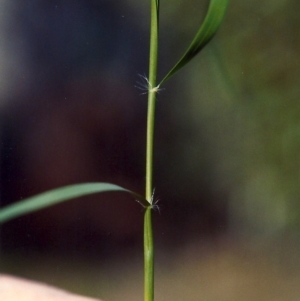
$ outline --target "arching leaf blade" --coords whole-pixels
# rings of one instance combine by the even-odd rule
[[[129,193],[144,207],[148,206],[149,204],[142,196],[136,193],[117,185],[108,183],[84,183],[78,184],[70,185],[55,189],[30,197],[18,202],[7,206],[0,209],[0,224],[8,221],[23,215],[37,211],[51,206],[57,204],[76,198],[92,194],[99,193],[117,191]]]
[[[162,80],[159,85],[160,86],[195,57],[208,43],[213,37],[216,33],[222,22],[224,18],[227,7],[230,0],[211,0],[209,6],[208,11],[203,22],[191,43],[188,48],[184,54],[174,66],[167,74]]]

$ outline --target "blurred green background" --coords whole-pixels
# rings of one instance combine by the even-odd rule
[[[157,254],[157,300],[297,300],[300,286],[299,255],[300,136],[299,105],[300,39],[299,0],[232,1],[225,19],[216,37],[184,70],[165,84],[165,90],[158,95],[155,152],[155,186],[160,212],[155,214],[155,234]],[[3,1],[0,7],[1,19],[0,86],[1,104],[1,206],[39,192],[67,184],[88,181],[109,181],[143,193],[144,180],[146,97],[135,88],[141,74],[147,74],[149,26],[149,1],[124,0],[120,1]],[[109,300],[140,300],[142,296],[142,211],[131,199],[119,194],[107,194],[60,205],[6,224],[1,229],[1,271],[41,280],[82,293]],[[208,2],[191,0],[179,1],[161,0],[159,79],[163,76],[182,53],[192,38],[205,14]]]

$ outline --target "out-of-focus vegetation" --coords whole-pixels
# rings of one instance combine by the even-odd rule
[[[167,251],[168,256],[161,255],[162,268],[157,285],[158,295],[169,299],[167,285],[171,287],[170,292],[178,292],[179,300],[198,300],[201,292],[207,300],[247,300],[262,299],[295,300],[299,283],[297,252],[300,208],[299,203],[300,188],[299,181],[300,126],[299,109],[300,36],[299,1],[293,0],[240,1],[232,0],[220,31],[211,43],[196,60],[168,82],[158,97],[155,154],[155,185],[161,213],[155,215],[155,236],[159,252]],[[0,61],[3,67],[1,73],[1,206],[49,188],[86,181],[111,181],[140,192],[144,184],[144,140],[146,101],[135,87],[139,74],[147,73],[148,56],[149,2],[136,0],[110,1],[41,1],[12,0],[2,3]],[[62,274],[60,269],[69,270],[58,261],[43,270],[49,259],[42,263],[37,261],[41,253],[54,249],[75,257],[93,253],[98,258],[90,264],[75,267],[96,291],[88,285],[80,291],[115,300],[126,295],[130,301],[140,298],[139,268],[130,261],[122,269],[119,263],[111,270],[111,261],[103,268],[103,262],[110,256],[123,256],[124,246],[136,253],[140,245],[142,213],[137,205],[118,196],[81,200],[21,219],[2,228],[2,248],[15,254],[0,270],[49,281]],[[198,12],[207,8],[206,1],[185,0],[181,1],[161,0],[161,26],[159,80],[181,55],[201,22]],[[231,242],[237,237],[249,242],[257,251],[245,254]],[[36,272],[30,265],[21,264],[30,249],[35,249]],[[211,248],[202,249],[204,238],[211,240],[217,236],[226,237]],[[262,243],[272,242],[265,254],[260,254]],[[63,280],[75,283],[73,269]],[[189,240],[195,242],[186,250]],[[84,285],[80,278],[77,283]]]
[[[232,1],[225,21],[217,37],[193,66],[188,67],[184,76],[176,78],[176,84],[169,89],[176,89],[175,95],[181,95],[169,100],[168,110],[175,110],[179,124],[177,128],[180,139],[170,146],[169,152],[175,155],[169,160],[177,163],[174,169],[178,183],[182,181],[184,188],[181,197],[192,199],[196,202],[199,197],[199,186],[204,182],[218,202],[225,202],[228,216],[229,231],[243,235],[254,235],[260,237],[279,237],[289,231],[298,231],[300,186],[299,179],[300,124],[299,119],[299,77],[300,69],[299,54],[300,38],[298,33],[299,21],[297,10],[300,4],[296,1],[250,1],[244,2]],[[183,33],[190,32],[192,27],[191,23],[199,21],[192,18],[193,0],[183,3],[179,3],[174,13],[175,17],[189,20],[186,26],[182,25]],[[181,45],[180,34],[172,36],[174,45]],[[168,178],[169,168],[164,168],[164,177]],[[178,28],[172,28],[172,18],[168,23],[173,32]],[[183,179],[187,177],[191,180],[187,184]],[[190,17],[182,15],[187,11]]]
[[[156,190],[166,213],[160,220],[172,224],[191,224],[180,229],[192,235],[202,232],[235,234],[275,238],[298,231],[299,207],[299,120],[298,116],[299,68],[298,1],[253,1],[244,2],[232,1],[224,23],[216,38],[190,66],[165,85],[165,91],[158,97],[156,152]],[[148,4],[132,0],[123,1],[118,5],[104,1],[97,3],[90,1],[76,5],[63,1],[50,5],[34,1],[20,3],[16,0],[2,4],[12,19],[2,19],[3,50],[1,59],[9,72],[1,74],[2,80],[2,203],[5,204],[46,189],[87,180],[116,180],[136,187],[143,187],[143,151],[145,103],[134,86],[138,73],[146,73],[148,33]],[[160,78],[182,53],[201,21],[199,11],[205,12],[208,3],[187,0],[183,2],[163,1],[161,7],[161,28],[159,73]],[[89,223],[88,229],[95,227],[94,221]],[[99,95],[107,95],[103,100]]]
[[[223,141],[231,137],[235,140],[220,152],[230,155],[223,162],[230,162],[237,160],[235,164],[228,164],[228,170],[222,168],[221,174],[226,174],[227,179],[236,179],[234,187],[225,182],[225,186],[231,186],[229,196],[231,217],[236,222],[232,225],[248,229],[257,234],[283,234],[285,230],[292,230],[299,231],[299,197],[300,193],[299,176],[300,124],[298,116],[299,108],[299,88],[298,81],[300,70],[298,50],[300,45],[300,40],[297,30],[299,19],[294,11],[300,4],[294,1],[270,1],[261,5],[250,5],[245,8],[248,16],[239,20],[241,33],[234,30],[234,36],[229,36],[225,45],[228,61],[225,68],[228,72],[222,72],[224,77],[231,83],[231,89],[233,96],[232,108],[235,103],[236,118],[229,111],[228,120],[233,118]],[[249,23],[255,19],[254,25],[249,28]],[[238,14],[230,17],[238,20]]]

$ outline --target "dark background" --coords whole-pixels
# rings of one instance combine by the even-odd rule
[[[198,283],[205,287],[204,279],[212,273],[212,287],[219,274],[229,277],[231,264],[236,270],[232,275],[240,275],[243,265],[233,259],[245,256],[254,273],[245,277],[255,278],[263,265],[264,272],[298,265],[294,255],[298,249],[300,176],[299,69],[299,3],[294,0],[261,2],[253,0],[247,2],[231,1],[226,17],[216,37],[192,63],[168,82],[158,96],[156,120],[154,184],[160,210],[154,216],[156,248],[162,271],[159,279],[175,274],[182,280],[199,266],[200,274],[207,268],[206,274],[198,281],[193,275],[190,288],[173,295],[193,301],[193,294],[200,294]],[[149,3],[132,0],[112,1],[14,1],[3,1],[0,7],[1,21],[0,39],[1,189],[1,207],[51,188],[74,183],[101,181],[115,183],[140,193],[144,192],[145,139],[147,99],[135,86],[148,71]],[[78,272],[90,285],[82,285],[81,292],[112,300],[119,298],[114,289],[104,285],[96,291],[97,276],[105,273],[116,279],[129,268],[141,283],[143,209],[128,196],[112,193],[78,199],[8,222],[1,229],[2,270],[59,284],[57,270],[69,276]],[[169,1],[161,2],[161,17],[159,79],[163,76],[185,49],[200,24],[207,7],[207,1]],[[240,298],[241,285],[226,295],[226,284],[219,284],[220,297]],[[264,277],[281,292],[296,289],[277,286],[272,273]],[[62,285],[80,291],[74,279]],[[123,282],[118,284],[128,295],[128,300],[135,300]],[[177,278],[170,282],[171,292],[176,286]],[[28,268],[30,264],[40,266],[36,271]],[[128,285],[132,290],[137,281],[133,280]],[[258,256],[263,264],[251,261]],[[271,287],[263,296],[270,298]],[[92,269],[98,264],[102,267],[97,272]],[[262,293],[255,284],[252,291]],[[224,262],[225,266],[215,266],[216,262]],[[207,300],[216,300],[207,292]],[[271,254],[274,261],[266,263]],[[180,273],[175,270],[179,261]]]

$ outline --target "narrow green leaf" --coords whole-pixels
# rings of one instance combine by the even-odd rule
[[[208,11],[204,20],[202,24],[191,43],[188,48],[184,54],[174,66],[167,74],[160,83],[159,86],[163,84],[166,81],[173,75],[183,67],[198,54],[213,37],[216,33],[225,15],[228,4],[230,0],[211,0],[209,6]]]
[[[130,193],[136,200],[138,202],[144,207],[148,206],[149,204],[143,197],[127,189],[121,187],[117,185],[108,183],[84,183],[82,184],[76,184],[63,187],[55,189],[30,197],[19,202],[5,207],[0,209],[0,224],[8,221],[15,218],[59,203],[72,199],[91,194],[104,192],[117,191]]]

